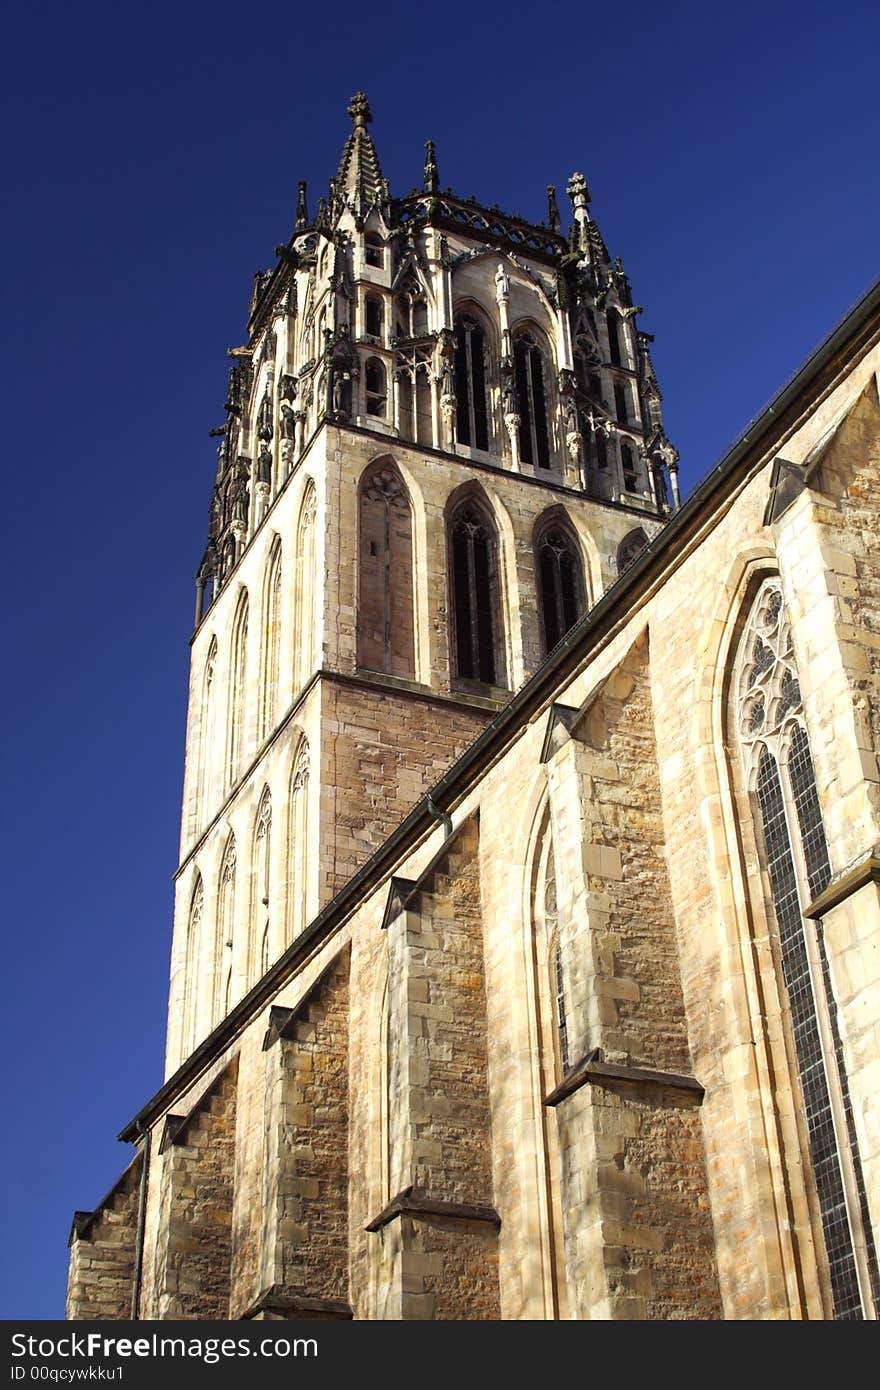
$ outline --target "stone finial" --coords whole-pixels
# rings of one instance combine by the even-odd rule
[[[365,129],[367,125],[372,122],[372,116],[366,95],[362,91],[355,94],[348,105],[348,113],[352,119],[355,129]]]
[[[547,185],[548,209],[548,224],[551,231],[558,233],[561,227],[561,221],[557,202],[555,186]]]
[[[299,181],[298,186],[298,197],[296,213],[296,230],[299,231],[305,230],[308,226],[308,213],[306,192],[307,186],[305,181]]]
[[[433,141],[428,140],[425,147],[426,151],[424,170],[424,191],[428,193],[437,193],[439,186],[439,174],[435,154],[435,146]]]
[[[576,216],[580,213],[585,213],[588,205],[591,200],[587,183],[582,173],[574,172],[568,182],[567,191],[572,203],[573,210]]]

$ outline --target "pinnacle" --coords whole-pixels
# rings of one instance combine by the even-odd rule
[[[346,142],[334,184],[334,204],[347,203],[357,215],[364,215],[370,206],[382,200],[384,192],[384,183],[375,146],[367,128],[373,119],[365,93],[358,91],[349,102],[348,111],[353,123],[353,129]]]

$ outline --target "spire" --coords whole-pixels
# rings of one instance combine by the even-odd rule
[[[375,147],[367,129],[373,118],[364,92],[357,92],[351,101],[347,110],[353,121],[353,130],[345,145],[336,177],[332,185],[334,215],[346,204],[357,216],[364,216],[372,205],[386,201],[388,194],[387,183],[383,178]]]
[[[439,186],[439,174],[435,154],[435,146],[433,141],[428,140],[425,147],[426,151],[424,170],[424,192],[433,194],[437,193]]]
[[[298,185],[298,198],[296,214],[296,232],[304,231],[309,225],[307,202],[307,186],[305,181],[300,181]]]

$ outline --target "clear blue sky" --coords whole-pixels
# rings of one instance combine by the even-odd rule
[[[325,190],[350,124],[344,110],[355,89],[369,93],[379,156],[397,194],[420,181],[424,140],[435,139],[442,183],[537,220],[545,216],[545,187],[582,168],[593,191],[593,211],[613,255],[621,254],[654,346],[669,435],[680,449],[687,491],[880,271],[876,67],[880,24],[876,4],[641,4],[569,6],[227,3],[15,6],[4,27],[3,125],[9,146],[4,180],[5,628],[10,639],[3,687],[5,864],[4,1138],[0,1187],[6,1199],[0,1318],[62,1316],[71,1211],[93,1207],[131,1154],[114,1136],[160,1083],[194,575],[204,541],[215,454],[206,431],[222,421],[227,347],[242,341],[253,273],[291,231],[298,178],[308,179],[312,201]]]

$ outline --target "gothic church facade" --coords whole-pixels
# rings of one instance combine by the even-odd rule
[[[540,226],[442,190],[430,143],[420,190],[396,199],[383,176],[360,93],[337,174],[311,216],[302,184],[294,232],[254,287],[246,343],[233,351],[205,554],[198,575],[164,1085],[122,1131],[136,1153],[102,1203],[73,1217],[68,1306],[70,1318],[658,1319],[876,1317],[880,1200],[880,770],[880,569],[878,535],[880,291],[868,294],[682,507],[649,349],[622,265],[608,255],[582,175],[570,179],[571,228],[564,236],[554,189]]]

